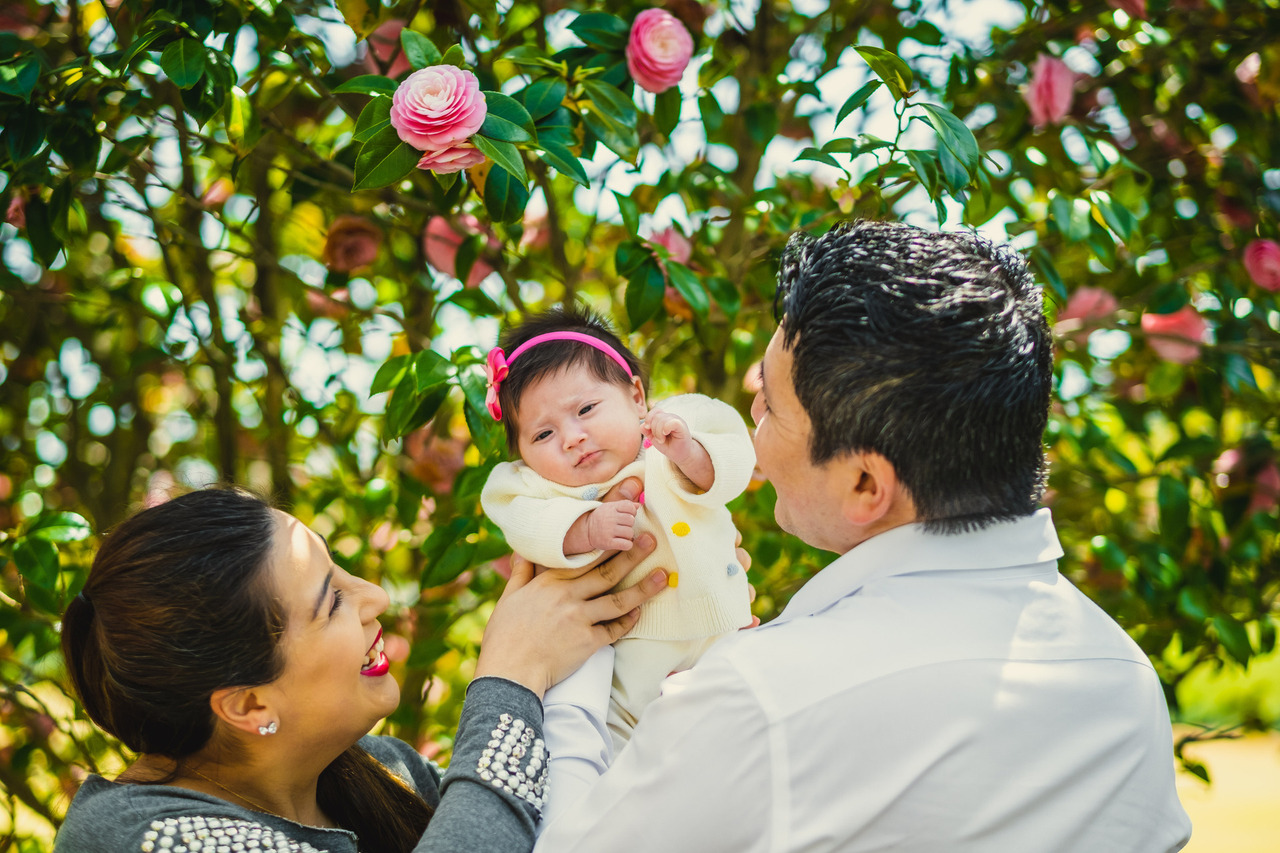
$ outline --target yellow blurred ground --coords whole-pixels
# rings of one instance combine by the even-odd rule
[[[1275,853],[1280,850],[1280,733],[1250,735],[1236,740],[1213,741],[1186,747],[1187,756],[1207,764],[1213,784],[1208,786],[1189,774],[1180,772],[1178,779],[1179,796],[1193,823],[1193,834],[1185,853]]]

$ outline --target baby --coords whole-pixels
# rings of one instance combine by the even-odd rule
[[[595,562],[604,551],[628,549],[638,534],[649,531],[658,542],[655,551],[629,574],[617,588],[633,586],[658,566],[669,570],[669,588],[645,605],[633,631],[615,643],[615,665],[608,723],[617,750],[625,744],[644,707],[659,695],[661,682],[668,674],[689,668],[716,639],[751,622],[748,584],[735,552],[736,531],[725,503],[745,490],[756,460],[744,421],[732,407],[701,395],[679,395],[648,411],[639,361],[598,318],[575,307],[548,311],[507,332],[488,358],[490,414],[505,425],[508,446],[521,460],[497,465],[480,496],[485,513],[501,528],[514,551],[547,567],[580,568]],[[645,488],[636,501],[600,501],[609,488],[629,477],[641,477]]]

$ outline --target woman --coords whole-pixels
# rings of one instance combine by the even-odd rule
[[[598,648],[624,634],[635,621],[639,604],[666,585],[662,571],[626,593],[603,596],[648,548],[640,548],[578,578],[561,571],[534,576],[530,565],[516,560],[511,581],[492,614],[460,723],[449,774],[444,775],[398,739],[365,736],[371,727],[398,705],[399,687],[388,674],[377,618],[389,604],[385,591],[334,566],[324,541],[296,519],[239,490],[210,488],[183,496],[131,516],[103,541],[85,587],[63,616],[63,648],[72,681],[90,717],[139,756],[114,782],[91,775],[73,801],[55,845],[56,853],[280,850],[382,853],[531,849],[542,802],[547,759],[541,735],[541,694]]]

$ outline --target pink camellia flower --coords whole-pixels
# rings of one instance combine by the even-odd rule
[[[474,73],[448,65],[436,65],[416,71],[400,84],[393,95],[390,120],[402,141],[421,151],[437,151],[454,147],[465,141],[479,130],[487,114],[487,106]]]
[[[1148,343],[1155,352],[1167,361],[1183,364],[1191,363],[1199,357],[1201,344],[1206,340],[1207,324],[1192,306],[1186,306],[1172,314],[1143,314],[1140,327],[1148,336]]]
[[[1280,501],[1280,471],[1274,459],[1267,461],[1254,477],[1254,491],[1249,508],[1249,512],[1273,513]]]
[[[671,226],[653,234],[650,238],[651,243],[664,247],[672,259],[678,263],[687,265],[692,256],[692,244],[677,228]]]
[[[328,230],[322,258],[327,267],[338,272],[348,272],[369,265],[376,259],[383,235],[378,227],[361,216],[343,215],[336,218]]]
[[[680,81],[693,53],[693,39],[686,27],[666,10],[651,8],[639,13],[633,23],[625,52],[629,74],[641,88],[656,94],[666,91]]]
[[[483,233],[484,229],[477,218],[469,214],[463,214],[457,218],[457,227],[444,217],[436,216],[429,219],[423,235],[423,247],[425,256],[432,267],[447,275],[457,276],[456,255],[465,234]],[[470,288],[477,287],[482,280],[494,271],[493,267],[480,256],[472,266],[465,284]],[[491,236],[488,240],[488,247],[495,250],[501,247],[501,243]]]
[[[235,190],[234,184],[229,178],[221,177],[210,183],[202,195],[200,201],[201,206],[211,209],[220,208],[231,196]]]
[[[1131,18],[1135,19],[1146,20],[1147,18],[1146,0],[1108,0],[1109,5],[1113,8],[1123,11]]]
[[[417,165],[419,169],[429,170],[439,174],[453,173],[467,169],[485,162],[486,156],[472,145],[464,144],[440,150],[428,150],[424,152]]]
[[[1107,290],[1095,287],[1084,286],[1076,289],[1072,294],[1063,310],[1057,315],[1057,321],[1074,320],[1088,321],[1102,319],[1112,314],[1118,306],[1116,298]]]
[[[1033,123],[1037,126],[1061,123],[1070,110],[1074,95],[1075,75],[1063,61],[1047,54],[1039,54],[1033,67],[1031,80],[1023,95],[1030,110]]]
[[[1250,242],[1245,250],[1243,259],[1246,270],[1251,278],[1259,287],[1274,292],[1280,289],[1280,244],[1272,240],[1257,239]]]

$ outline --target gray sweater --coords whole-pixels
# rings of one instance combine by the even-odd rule
[[[449,769],[441,779],[438,769],[407,744],[394,738],[366,736],[358,744],[418,791],[436,810],[416,852],[519,853],[531,850],[545,792],[547,757],[542,739],[542,705],[531,691],[504,679],[482,677],[469,686]],[[92,774],[77,792],[55,841],[55,853],[237,853],[243,850],[357,853],[357,837],[347,830],[307,826],[273,815],[250,810],[213,796],[174,786],[115,783]]]

